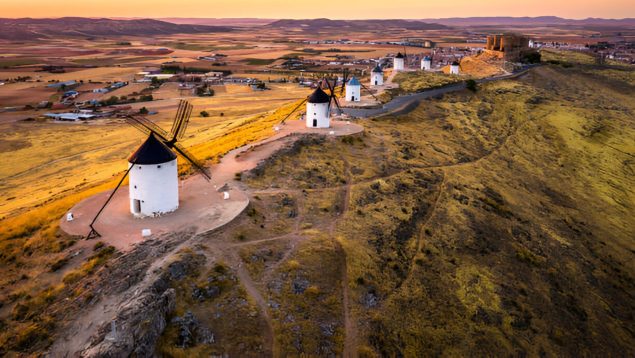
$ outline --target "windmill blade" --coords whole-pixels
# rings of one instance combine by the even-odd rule
[[[114,196],[117,191],[120,187],[131,170],[134,167],[135,163],[133,162],[126,171],[123,176],[120,180],[115,188],[109,196],[103,205],[99,210],[89,225],[91,229],[86,238],[87,239],[91,239],[102,236],[98,232],[94,227],[94,225],[97,220],[102,212],[106,207]]]
[[[184,107],[184,101],[182,100],[180,100],[178,105],[174,120],[172,126],[170,133],[171,132],[174,138],[174,134],[176,131],[177,127],[177,123],[181,117],[181,112],[183,111]]]
[[[336,95],[335,94],[335,90],[331,85],[329,81],[327,79],[327,84],[331,94],[330,95],[329,105],[328,108],[330,114],[330,112],[331,102],[335,102],[337,109],[338,107],[339,114],[343,113]]]
[[[338,114],[341,115],[343,112],[339,103],[339,101],[337,97],[335,96],[333,96],[333,99],[335,103],[338,110]]]
[[[186,129],[188,125],[191,114],[193,107],[188,101],[181,100],[178,107],[173,124],[171,132],[173,142],[183,138]]]
[[[168,133],[153,122],[144,117],[140,116],[127,116],[126,118],[130,124],[138,128],[140,126],[144,127],[148,130],[155,133],[159,138],[165,142],[169,142],[169,133]]]
[[[343,73],[343,80],[340,91],[340,96],[342,96],[344,92],[345,86],[348,80],[349,72],[347,68],[344,68]]]
[[[285,117],[281,122],[283,124],[285,123],[288,118],[308,100],[308,97],[304,99],[286,116]]]
[[[197,159],[183,147],[176,143],[174,143],[172,148],[179,154],[191,163],[198,171],[202,173],[206,180],[211,180],[211,176],[207,168],[205,168],[203,163]]]
[[[360,82],[361,87],[367,91],[376,101],[380,102],[378,98],[362,83]]]

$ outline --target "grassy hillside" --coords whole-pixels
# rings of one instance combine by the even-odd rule
[[[415,356],[444,355],[633,355],[633,256],[635,252],[635,178],[634,86],[630,83],[633,68],[603,68],[573,62],[573,66],[545,66],[517,80],[483,85],[476,94],[463,92],[427,101],[407,115],[365,121],[366,133],[360,138],[308,143],[278,156],[246,180],[251,187],[294,195],[295,200],[319,196],[320,206],[300,208],[298,216],[311,215],[310,225],[340,244],[346,261],[340,264],[345,273],[333,280],[345,280],[349,309],[334,306],[330,315],[354,320],[344,334],[354,335],[353,345],[362,355]],[[319,250],[325,242],[303,236],[302,246],[315,245],[314,255],[306,258],[307,249],[282,251],[279,255],[302,265],[308,285],[324,280],[323,261],[333,257]],[[312,332],[299,323],[275,332],[282,349],[294,353],[320,354],[320,350],[296,342],[328,338],[323,332]],[[275,266],[263,266],[264,288],[272,284],[266,277],[285,278]],[[346,343],[333,338],[333,353],[341,352]],[[280,307],[286,313],[292,306]]]
[[[240,178],[251,197],[250,207],[228,226],[201,236],[179,252],[193,268],[169,286],[176,290],[176,309],[156,347],[158,354],[173,356],[219,355],[246,356],[348,355],[356,351],[361,356],[467,356],[471,355],[634,356],[633,310],[635,235],[635,132],[633,67],[599,66],[566,55],[556,63],[537,68],[518,79],[484,84],[476,92],[464,91],[425,101],[407,114],[364,120],[365,133],[347,138],[304,137]],[[111,248],[59,235],[56,222],[70,204],[89,192],[80,190],[77,196],[48,202],[29,213],[3,220],[0,241],[3,280],[0,301],[0,352],[42,352],[66,321],[107,293],[122,292],[144,275],[156,258],[190,237],[182,233],[147,242],[123,256]],[[223,136],[191,146],[196,155],[214,161],[228,149],[265,137],[293,104],[275,113],[242,121]],[[193,316],[201,330],[195,340],[183,340],[183,322]]]

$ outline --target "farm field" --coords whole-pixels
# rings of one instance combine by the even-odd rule
[[[0,165],[0,181],[4,199],[0,204],[0,217],[31,207],[73,190],[110,180],[127,168],[125,158],[144,140],[144,135],[136,129],[118,120],[101,120],[91,123],[74,124],[70,123],[14,122],[0,125],[2,151],[9,156]],[[247,119],[260,114],[271,112],[279,107],[307,96],[307,90],[292,84],[286,85],[275,85],[270,91],[254,92],[245,85],[228,85],[225,92],[209,98],[191,98],[194,109],[187,136],[183,144],[187,147],[210,141],[223,135],[226,131],[237,127]],[[178,95],[177,90],[158,93],[157,98],[165,98],[151,103],[135,104],[135,108],[145,107],[159,114],[149,117],[162,127],[169,129],[176,109]],[[203,109],[211,115],[203,119],[199,114]],[[32,182],[29,188],[19,184],[25,181]]]

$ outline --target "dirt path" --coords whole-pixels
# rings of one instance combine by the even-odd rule
[[[352,176],[350,170],[350,164],[346,158],[342,157],[344,164],[344,169],[347,174],[346,184],[344,186],[344,194],[342,208],[336,219],[332,221],[329,230],[329,234],[337,245],[343,256],[342,275],[341,279],[342,285],[342,293],[343,315],[345,337],[343,351],[343,357],[357,357],[357,329],[354,317],[352,317],[350,307],[349,287],[347,271],[348,269],[346,252],[335,235],[337,225],[339,222],[349,210],[352,184]]]
[[[255,168],[258,163],[268,157],[282,147],[295,140],[291,135],[297,133],[317,133],[337,135],[346,135],[362,132],[363,126],[333,121],[333,127],[326,130],[315,130],[304,127],[302,122],[296,121],[288,124],[274,136],[258,143],[245,146],[231,151],[222,158],[221,162],[212,168],[213,178],[212,184],[218,187],[227,183],[232,183],[234,193],[230,201],[214,200],[213,212],[208,213],[204,219],[209,223],[203,227],[195,227],[203,207],[199,208],[197,202],[210,209],[210,200],[201,200],[207,197],[214,199],[214,190],[197,175],[185,180],[183,186],[187,191],[183,195],[193,196],[182,200],[181,208],[174,213],[159,218],[144,220],[134,220],[126,209],[128,200],[126,190],[119,191],[107,209],[112,211],[107,219],[102,221],[99,227],[104,242],[126,252],[134,248],[134,244],[142,241],[142,238],[132,238],[132,233],[139,233],[139,225],[153,228],[153,232],[177,232],[187,228],[192,229],[194,233],[170,250],[155,258],[142,280],[125,291],[103,297],[98,304],[79,315],[57,339],[49,351],[54,356],[74,356],[88,345],[101,323],[110,321],[115,317],[120,307],[150,286],[158,277],[162,268],[172,256],[182,249],[200,243],[205,234],[226,225],[234,220],[242,212],[249,202],[247,194],[239,189],[234,179],[235,173]],[[264,336],[274,355],[277,351],[273,326],[267,303],[235,253],[228,246],[219,248],[227,252],[240,279],[249,297],[258,305],[267,324],[268,329]],[[61,225],[64,230],[72,234],[83,234],[87,232],[87,226],[92,211],[96,212],[103,202],[106,193],[102,193],[81,202],[72,209],[77,220],[70,223],[63,220]],[[122,235],[122,223],[116,220],[136,222],[128,235]],[[232,211],[225,207],[226,202],[234,203]],[[277,237],[258,241],[263,242],[282,239]],[[293,232],[297,234],[299,227],[299,220]],[[203,191],[212,192],[206,196],[202,195]],[[247,242],[247,246],[259,242]]]
[[[196,229],[197,234],[191,235],[169,250],[156,257],[147,270],[143,279],[122,293],[107,295],[95,306],[81,314],[56,340],[49,351],[52,356],[75,356],[87,345],[101,323],[111,320],[117,313],[119,308],[143,290],[151,286],[172,255],[184,248],[203,242],[204,233],[223,226],[234,220],[243,210],[239,210],[224,218],[211,228]],[[230,262],[250,298],[259,308],[267,325],[264,335],[266,343],[275,357],[278,353],[273,321],[269,311],[268,304],[246,269],[234,248],[282,239],[291,239],[291,246],[276,265],[271,266],[264,277],[269,277],[278,265],[286,260],[294,251],[298,242],[304,238],[299,234],[300,230],[301,216],[298,216],[293,233],[265,239],[237,244],[226,244],[218,248]],[[316,131],[303,127],[301,121],[296,121],[300,123],[287,128],[270,138],[259,143],[242,147],[229,152],[212,170],[217,186],[233,181],[235,173],[251,169],[285,144],[292,133],[315,133]],[[357,357],[357,329],[355,319],[351,313],[346,257],[344,256],[342,271],[342,292],[345,339],[343,356],[348,357]],[[349,209],[352,186],[372,182],[381,178],[373,178],[355,183],[351,183],[350,164],[345,160],[345,165],[348,176],[347,184],[325,188],[308,190],[312,192],[328,190],[344,190],[344,197],[341,211],[329,227],[329,233],[345,255],[345,251],[335,237],[336,225]],[[475,164],[497,152],[514,134],[521,124],[494,148],[486,154],[469,162],[414,167],[420,169],[445,169]],[[442,195],[446,177],[444,171],[444,178],[441,184],[434,204],[430,209],[421,228],[423,230],[433,216]],[[349,135],[363,130],[362,126],[344,124],[339,122],[336,135]],[[254,191],[249,193],[277,193],[302,192],[296,189],[282,190],[274,190]],[[125,246],[117,245],[115,234],[112,242],[106,242],[116,246],[125,251],[132,249],[131,242],[126,242]],[[400,174],[408,168],[383,177],[385,178]],[[236,188],[240,195],[247,197],[248,193]],[[113,226],[114,233],[120,232],[121,227]],[[411,263],[407,280],[413,271]],[[421,249],[421,238],[416,248]],[[179,230],[169,227],[172,233]],[[329,134],[327,130],[322,134]]]
[[[266,346],[270,347],[270,351],[273,357],[278,357],[278,350],[276,344],[275,333],[273,321],[269,312],[269,307],[268,303],[262,295],[254,282],[245,268],[242,261],[235,250],[233,250],[228,252],[227,257],[230,258],[232,266],[236,271],[237,275],[247,294],[259,308],[267,326],[265,331],[264,338]]]

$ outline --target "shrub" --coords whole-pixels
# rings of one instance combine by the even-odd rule
[[[209,117],[209,113],[208,112],[204,110],[205,111],[201,111],[200,114],[201,117]]]
[[[466,88],[471,91],[474,92],[478,91],[477,90],[477,85],[476,81],[472,79],[468,79],[467,81],[466,79]]]

